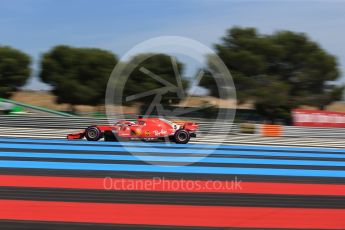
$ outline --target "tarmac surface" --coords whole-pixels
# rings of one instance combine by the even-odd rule
[[[270,146],[250,145],[174,144],[133,142],[117,143],[14,138],[0,138],[0,229],[222,229],[266,229],[270,228],[295,229],[345,229],[345,149],[339,148]]]

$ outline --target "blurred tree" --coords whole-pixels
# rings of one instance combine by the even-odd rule
[[[130,61],[131,65],[135,66],[134,70],[130,74],[125,85],[124,93],[124,97],[132,96],[136,95],[135,100],[131,100],[127,101],[129,104],[135,102],[150,103],[156,95],[161,94],[162,97],[160,101],[161,103],[166,104],[178,103],[182,98],[183,94],[182,90],[186,91],[188,85],[188,81],[182,77],[183,71],[183,64],[174,57],[163,54],[140,54],[133,57]],[[172,88],[176,87],[175,90],[168,90],[166,83],[170,83]],[[152,91],[152,94],[147,96],[141,96],[141,93],[147,93]],[[178,87],[180,83],[183,87]]]
[[[25,84],[30,75],[31,71],[30,67],[31,59],[28,55],[16,49],[6,46],[0,46],[0,97],[10,97],[11,93],[17,90],[17,89]]]
[[[41,71],[39,76],[45,83],[50,84],[53,88],[53,92],[57,97],[57,103],[67,103],[72,105],[98,105],[104,103],[106,86],[112,70],[117,62],[116,56],[112,53],[104,50],[91,48],[76,48],[65,46],[56,46],[50,51],[44,54],[41,61]]]
[[[241,28],[235,27],[227,31],[222,43],[215,46],[217,53],[224,62],[231,72],[237,91],[238,102],[253,101],[260,114],[273,121],[278,118],[288,120],[290,110],[301,105],[310,105],[322,108],[332,101],[341,99],[343,87],[329,84],[330,81],[337,80],[340,75],[336,58],[335,56],[329,54],[324,50],[315,42],[311,41],[305,34],[286,31],[277,32],[271,35],[262,35],[257,33],[256,29],[252,28]],[[207,76],[201,81],[201,85],[209,89],[212,96],[217,96],[218,92],[213,86],[211,76]]]

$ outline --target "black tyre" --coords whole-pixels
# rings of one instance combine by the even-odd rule
[[[108,130],[109,131],[105,131],[104,134],[104,141],[109,141],[110,143],[110,141],[114,142],[118,140],[117,139],[113,132]]]
[[[88,127],[85,131],[85,136],[88,141],[97,141],[102,138],[102,132],[95,126],[90,126],[92,127]]]
[[[189,132],[183,129],[180,129],[176,131],[174,135],[174,139],[176,143],[180,144],[184,144],[188,143],[190,139],[190,135]]]

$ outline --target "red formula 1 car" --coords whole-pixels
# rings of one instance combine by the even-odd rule
[[[196,130],[198,129],[198,125],[193,122],[171,121],[161,118],[145,118],[139,117],[136,122],[126,121],[119,121],[112,125],[99,125],[91,126],[80,132],[72,134],[67,134],[67,139],[81,139],[85,137],[88,141],[99,141],[102,137],[106,141],[142,140],[148,141],[159,140],[169,140],[180,144],[184,144],[188,143],[191,137],[196,137]]]

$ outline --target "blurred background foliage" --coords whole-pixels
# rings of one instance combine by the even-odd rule
[[[31,60],[30,56],[24,53],[19,50],[6,46],[0,46],[0,97],[8,97],[15,91],[19,90],[23,86],[24,86],[29,77],[31,72],[30,66]]]
[[[226,32],[220,43],[214,45],[215,51],[231,72],[237,92],[237,103],[241,104],[249,102],[253,103],[258,114],[273,122],[277,119],[289,123],[291,109],[304,105],[309,105],[322,109],[331,102],[342,99],[344,86],[332,83],[340,77],[337,58],[325,50],[305,34],[288,31],[279,31],[272,34],[261,34],[254,28],[233,27]],[[68,103],[73,111],[73,105],[90,105],[95,106],[104,104],[106,86],[110,75],[118,60],[116,55],[109,51],[95,48],[81,48],[59,45],[42,55],[39,76],[42,81],[50,85],[58,103]],[[176,69],[180,75],[184,77],[184,64],[176,59],[176,68],[172,65],[171,56],[164,54],[139,54],[131,59],[132,63],[141,62],[140,67],[134,69],[125,85],[124,97],[164,87],[162,83],[157,81],[149,75],[148,71],[177,86],[175,74]],[[21,88],[27,81],[31,73],[30,65],[31,59],[28,55],[16,49],[0,45],[0,96],[5,98]],[[213,68],[211,64],[204,69],[205,74],[199,85],[209,90],[209,96],[219,97],[218,88],[212,75]],[[168,92],[162,96],[162,103],[171,105],[179,103],[181,99],[176,93]],[[154,96],[137,98],[136,102],[144,104],[152,100]],[[183,89],[189,88],[188,78],[182,78]]]
[[[154,77],[157,77],[172,84],[174,86],[178,86],[178,80],[176,77],[175,73],[181,76],[182,84],[183,88],[186,89],[188,88],[188,80],[185,78],[183,78],[184,69],[184,65],[174,57],[164,54],[139,54],[128,61],[131,65],[135,66],[134,70],[130,73],[124,86],[124,96],[123,101],[127,104],[131,104],[130,101],[126,101],[125,98],[132,95],[137,95],[138,97],[134,102],[148,103],[152,101],[155,94],[149,95],[151,96],[140,97],[140,93],[152,91],[153,92],[158,89],[167,88],[167,85],[162,82],[157,81]],[[161,103],[166,104],[175,104],[180,102],[181,98],[174,92],[170,91],[167,89],[163,95],[162,93]],[[176,68],[174,70],[174,63]]]
[[[87,48],[76,48],[65,46],[56,46],[50,51],[44,54],[41,61],[41,71],[39,76],[42,81],[52,86],[52,93],[57,96],[57,103],[67,103],[72,105],[98,105],[104,103],[104,98],[106,87],[111,71],[117,63],[117,57],[111,52],[99,49]]]
[[[321,109],[332,101],[341,100],[344,86],[332,85],[331,82],[336,80],[340,77],[340,73],[336,57],[328,53],[315,42],[310,39],[306,34],[287,31],[280,31],[270,35],[259,34],[255,28],[243,28],[235,27],[228,30],[222,39],[222,43],[215,45],[216,52],[226,65],[231,72],[236,87],[237,95],[237,99],[239,104],[249,101],[253,101],[257,112],[273,122],[276,119],[282,119],[287,122],[290,120],[290,110],[302,105],[308,105],[317,107]],[[219,96],[211,75],[208,75],[202,80],[201,85],[209,89],[213,96]]]

